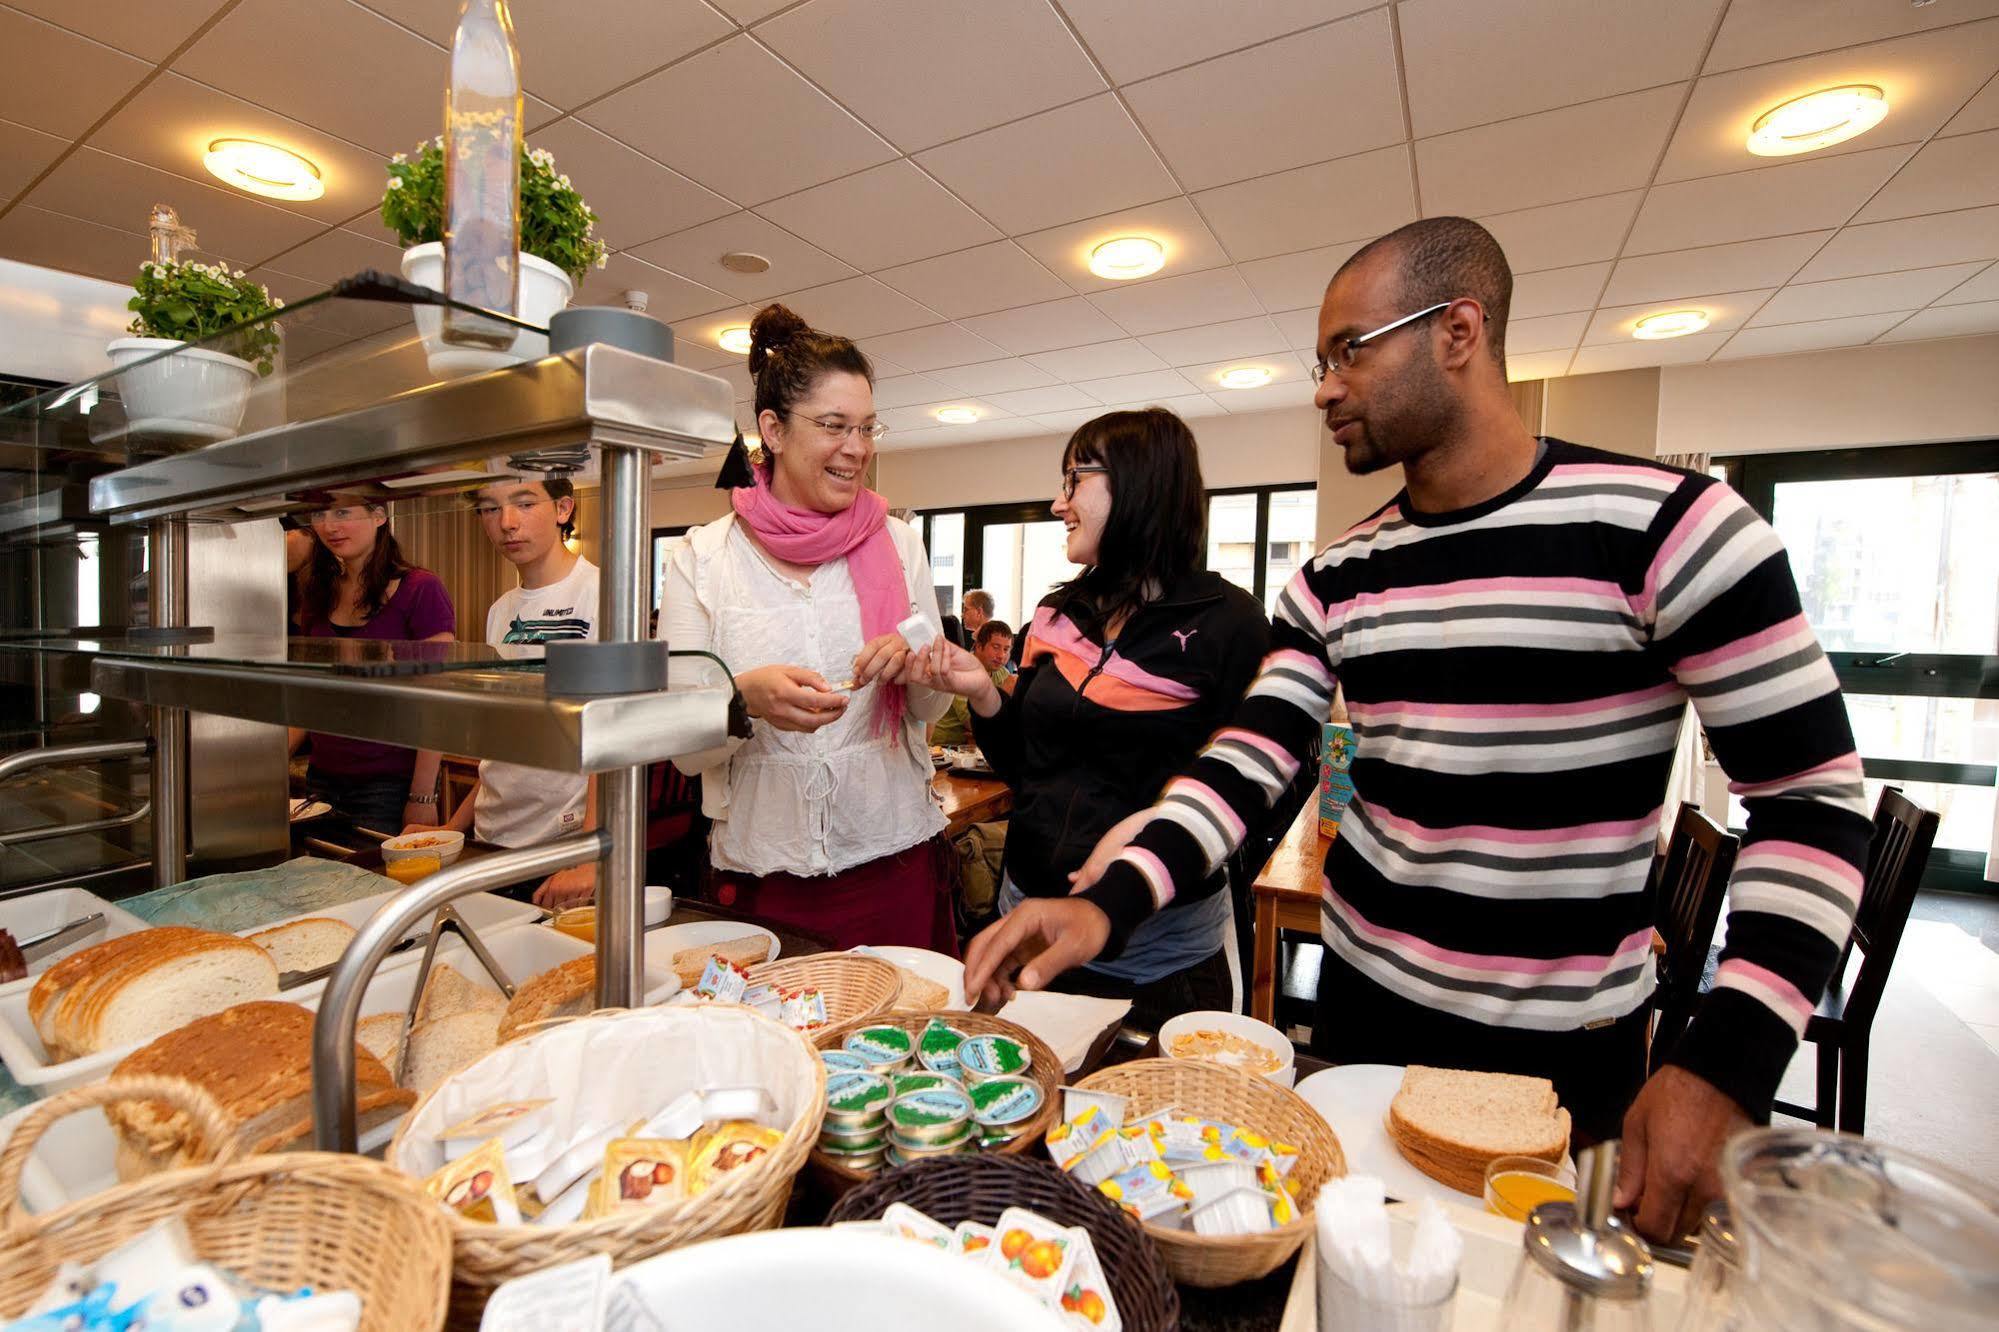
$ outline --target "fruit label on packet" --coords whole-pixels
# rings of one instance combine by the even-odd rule
[[[686,1143],[664,1139],[624,1138],[614,1140],[606,1147],[594,1213],[586,1207],[585,1219],[642,1210],[685,1199],[688,1195]]]
[[[700,1143],[693,1156],[690,1167],[690,1194],[698,1194],[718,1185],[733,1173],[751,1165],[767,1156],[784,1138],[782,1131],[747,1122],[724,1123]]]
[[[993,1228],[968,1220],[960,1223],[954,1230],[958,1253],[968,1256],[980,1254],[994,1243],[997,1234]]]
[[[986,1266],[1031,1291],[1048,1306],[1057,1308],[1076,1261],[1074,1232],[1026,1209],[1014,1207],[1003,1211],[995,1228],[995,1241],[985,1252]]]
[[[928,1244],[947,1252],[956,1251],[957,1237],[953,1229],[942,1224],[912,1206],[898,1202],[888,1205],[880,1219],[900,1237]]]
[[[1059,1168],[1068,1171],[1115,1132],[1115,1127],[1101,1110],[1093,1106],[1084,1110],[1080,1117],[1055,1125],[1047,1134],[1046,1145],[1052,1159]]]
[[[1269,1164],[1281,1175],[1287,1175],[1298,1159],[1298,1148],[1285,1144],[1275,1143],[1248,1130],[1238,1128],[1224,1136],[1220,1144],[1222,1154],[1227,1158],[1257,1165]]]
[[[1233,1132],[1232,1127],[1194,1116],[1176,1114],[1156,1116],[1144,1122],[1158,1144],[1161,1159],[1178,1164],[1225,1159],[1223,1139]]]
[[[779,1020],[796,1030],[810,1030],[827,1025],[828,1013],[822,993],[815,987],[796,991],[781,991]]]
[[[693,991],[697,998],[727,1002],[741,1002],[749,990],[750,983],[747,971],[729,962],[718,955],[711,954]]]
[[[1085,1231],[1076,1230],[1082,1238],[1077,1245],[1076,1261],[1059,1301],[1060,1311],[1071,1326],[1103,1332],[1122,1332],[1122,1322],[1107,1281]]]
[[[515,1193],[505,1162],[504,1148],[499,1138],[493,1138],[438,1170],[424,1184],[425,1191],[468,1221],[507,1225],[520,1224],[521,1218]]]
[[[1139,1221],[1148,1221],[1186,1207],[1194,1196],[1194,1191],[1164,1163],[1155,1161],[1133,1165],[1099,1184],[1098,1189]]]

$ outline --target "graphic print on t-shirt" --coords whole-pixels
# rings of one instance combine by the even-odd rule
[[[538,614],[527,619],[517,613],[511,620],[501,640],[502,644],[537,644],[561,640],[582,640],[590,636],[593,621],[586,615],[579,615],[577,606],[551,606],[542,608]]]

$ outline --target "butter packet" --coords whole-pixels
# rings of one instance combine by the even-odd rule
[[[1110,1287],[1085,1230],[1074,1228],[1079,1237],[1075,1264],[1059,1299],[1059,1309],[1068,1325],[1082,1329],[1094,1329],[1098,1332],[1122,1332],[1122,1322]]]
[[[955,1230],[956,1251],[963,1256],[981,1255],[995,1242],[996,1234],[994,1228],[968,1220],[959,1223]]]
[[[690,1167],[690,1194],[699,1194],[719,1184],[733,1172],[747,1167],[764,1158],[782,1141],[784,1134],[777,1130],[748,1122],[729,1122],[721,1125],[697,1144]]]
[[[711,954],[693,991],[696,998],[726,1002],[742,1002],[750,987],[750,982],[747,971],[716,955]]]
[[[468,1221],[505,1225],[520,1224],[521,1217],[514,1189],[506,1165],[504,1147],[498,1138],[493,1138],[441,1168],[425,1181],[424,1189],[428,1194]]]
[[[449,1157],[455,1157],[471,1150],[490,1138],[498,1138],[505,1149],[515,1147],[549,1127],[551,1098],[502,1102],[487,1107],[435,1135]]]
[[[603,1169],[599,1177],[598,1216],[641,1210],[683,1200],[688,1196],[686,1144],[668,1139],[623,1138],[612,1141],[605,1149]],[[586,1210],[586,1220],[595,1218]]]
[[[1051,1308],[1059,1307],[1060,1297],[1067,1288],[1076,1261],[1074,1232],[1026,1209],[1015,1207],[1003,1211],[995,1228],[996,1240],[985,1252],[985,1266],[1030,1291]]]
[[[929,1244],[949,1253],[957,1249],[957,1236],[953,1229],[942,1224],[912,1206],[899,1202],[888,1205],[880,1219],[903,1238]]]

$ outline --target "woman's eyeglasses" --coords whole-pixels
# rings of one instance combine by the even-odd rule
[[[1107,474],[1109,470],[1106,466],[1093,464],[1080,464],[1064,469],[1061,493],[1065,500],[1072,499],[1082,476],[1096,474]]]
[[[837,417],[823,418],[810,417],[797,412],[789,411],[785,414],[813,423],[828,439],[841,440],[851,432],[870,440],[878,440],[889,430],[888,426],[878,421],[871,421],[863,423],[849,423]]]

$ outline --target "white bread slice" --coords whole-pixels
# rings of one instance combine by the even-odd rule
[[[452,1014],[415,1027],[410,1033],[408,1058],[404,1073],[403,1086],[419,1094],[426,1093],[448,1076],[466,1067],[497,1047],[498,1014],[489,1008]]]
[[[108,940],[77,952],[59,961],[38,977],[30,992],[28,1004],[30,1018],[45,1047],[53,1054],[57,1043],[54,1027],[55,1017],[68,993],[91,977],[107,971],[120,964],[126,956],[161,941],[196,933],[190,927],[169,926],[139,931]]]
[[[310,971],[336,962],[357,933],[354,927],[341,920],[325,917],[313,917],[294,921],[249,935],[248,939],[270,953],[280,972]]]
[[[405,1015],[401,1012],[386,1012],[363,1017],[357,1025],[357,1043],[392,1072],[395,1068],[402,1041]]]
[[[691,987],[698,983],[710,957],[717,956],[740,967],[747,968],[764,962],[769,955],[770,941],[767,936],[758,934],[680,950],[673,955],[672,965],[683,987]]]
[[[419,1004],[414,1025],[421,1026],[438,1019],[469,1011],[490,1010],[496,1023],[498,1011],[505,1007],[506,999],[497,989],[470,979],[448,964],[435,964],[427,980],[423,996]]]
[[[277,995],[277,967],[266,952],[245,940],[222,934],[199,941],[199,945],[148,966],[125,968],[122,981],[107,983],[95,1004],[86,1039],[90,1050],[110,1050],[146,1040],[191,1021],[247,1001]]]
[[[585,1014],[595,1009],[595,958],[583,955],[521,982],[500,1019],[497,1031],[497,1041],[504,1044],[522,1027],[539,1021]]]
[[[1502,1155],[1526,1155],[1557,1161],[1566,1152],[1570,1127],[1568,1113],[1559,1107],[1551,1081],[1517,1075],[1440,1069],[1411,1065],[1390,1107],[1387,1121],[1393,1138],[1444,1165],[1483,1168],[1483,1163]]]

